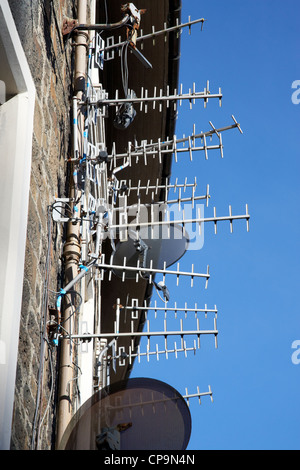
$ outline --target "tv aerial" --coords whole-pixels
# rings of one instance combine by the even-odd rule
[[[129,235],[126,241],[118,243],[113,257],[113,263],[117,265],[122,265],[125,257],[129,266],[137,266],[139,262],[142,267],[149,268],[151,264],[159,269],[170,267],[183,256],[188,248],[189,240],[187,232],[179,225],[172,224],[170,227],[164,227],[161,231],[159,227],[147,227],[138,231],[130,230]],[[134,273],[128,273],[127,277],[135,277]]]
[[[140,28],[140,35],[135,37],[135,41],[136,45],[140,44],[141,51],[144,47],[144,42],[148,40],[152,39],[152,45],[155,46],[156,44],[156,38],[162,35],[164,36],[164,40],[167,41],[168,35],[176,31],[177,37],[182,33],[182,29],[188,27],[190,35],[193,26],[201,23],[201,30],[203,29],[203,25],[205,21],[204,18],[193,20],[189,17],[188,21],[184,23],[180,24],[178,19],[176,19],[176,25],[168,27],[166,22],[164,23],[164,27],[156,32],[155,27],[156,26],[152,26],[151,33],[144,34],[142,28]],[[106,61],[113,60],[115,57],[115,52],[121,54],[121,50],[126,43],[120,36],[116,41],[115,36],[110,36],[105,40],[107,41],[101,40],[101,36],[97,34],[97,45],[95,55],[98,59],[103,57]]]
[[[81,106],[104,108],[114,106],[116,111],[115,126],[121,129],[125,129],[132,123],[137,113],[132,105],[139,104],[141,112],[143,108],[146,113],[150,102],[154,110],[157,102],[159,105],[159,110],[162,111],[162,104],[165,102],[169,108],[170,101],[176,110],[178,100],[181,106],[182,101],[189,100],[191,106],[197,99],[203,99],[205,108],[209,98],[218,98],[221,106],[222,95],[220,89],[218,94],[211,94],[209,88],[209,82],[207,82],[207,86],[202,92],[196,92],[194,84],[187,94],[182,92],[182,85],[179,94],[176,89],[172,94],[167,86],[166,96],[161,89],[158,96],[156,96],[157,91],[155,87],[153,91],[153,96],[148,96],[148,91],[141,90],[141,96],[137,97],[134,91],[128,89],[127,51],[130,50],[146,68],[152,68],[151,64],[138,48],[136,43],[141,42],[141,49],[147,39],[151,38],[154,46],[156,36],[164,35],[165,41],[171,32],[181,33],[183,28],[188,27],[190,34],[192,26],[201,23],[201,29],[205,20],[203,18],[193,21],[189,18],[188,22],[181,24],[177,21],[175,26],[169,27],[165,22],[163,30],[155,31],[155,26],[152,26],[152,33],[146,35],[142,34],[138,37],[141,21],[141,16],[147,11],[142,9],[140,10],[132,3],[127,3],[122,6],[121,10],[124,15],[123,19],[119,22],[114,24],[79,24],[75,21],[65,21],[63,25],[63,35],[68,39],[74,33],[80,31],[95,31],[93,54],[94,57],[93,62],[102,70],[104,61],[113,59],[115,50],[119,51],[122,61],[122,75],[124,98],[119,98],[119,93],[116,89],[116,94],[114,99],[109,99],[106,94],[100,97],[95,101],[91,100],[88,95],[85,101],[78,103]],[[101,37],[101,33],[108,30],[115,30],[126,27],[126,40],[121,40],[117,43],[115,43],[114,35],[107,39],[107,45]]]
[[[206,161],[208,159],[208,155],[211,150],[219,150],[222,159],[224,156],[222,134],[224,132],[236,128],[243,134],[243,131],[233,115],[231,116],[235,124],[216,129],[212,122],[210,121],[211,130],[204,132],[196,133],[194,124],[193,133],[189,136],[178,139],[175,134],[172,139],[168,139],[164,141],[152,142],[143,141],[139,144],[136,142],[128,142],[127,152],[116,152],[116,143],[113,143],[111,152],[108,158],[110,162],[110,166],[115,168],[120,160],[127,163],[130,167],[134,163],[142,160],[146,166],[149,159],[154,158],[158,158],[161,164],[164,157],[174,155],[174,162],[178,163],[178,157],[182,154],[188,154],[190,160],[192,163],[194,152],[204,152]],[[211,141],[214,135],[219,141],[210,145],[207,141],[209,138]]]
[[[60,450],[115,450],[185,450],[189,442],[191,431],[191,417],[188,405],[190,398],[197,397],[201,402],[201,397],[208,395],[212,396],[211,391],[182,396],[178,391],[164,382],[148,378],[137,378],[119,382],[108,386],[98,391],[80,407],[67,428],[60,444]]]
[[[58,223],[79,223],[84,244],[77,276],[60,291],[57,297],[58,324],[55,338],[56,342],[69,340],[71,344],[93,344],[94,395],[78,410],[64,437],[62,446],[67,449],[147,449],[149,444],[156,449],[185,449],[190,435],[190,417],[187,405],[191,398],[212,397],[211,388],[209,392],[181,395],[169,386],[149,379],[131,379],[120,384],[111,383],[111,371],[134,365],[134,361],[186,356],[200,349],[203,337],[213,337],[214,347],[218,348],[217,307],[213,307],[170,304],[174,293],[167,288],[169,276],[175,277],[177,286],[181,278],[188,278],[192,288],[195,282],[203,281],[206,289],[211,275],[209,265],[201,271],[195,270],[193,263],[189,270],[182,270],[179,263],[189,248],[191,241],[190,227],[197,227],[197,236],[203,236],[204,225],[212,224],[216,235],[218,223],[227,222],[232,233],[234,222],[245,219],[248,232],[250,216],[247,203],[243,214],[235,215],[230,204],[228,214],[219,216],[214,206],[211,215],[204,214],[204,207],[208,208],[211,197],[209,184],[198,194],[198,181],[175,180],[147,177],[133,181],[124,177],[123,170],[140,164],[145,167],[155,159],[161,164],[168,157],[173,157],[175,164],[182,158],[195,163],[200,153],[207,160],[215,150],[224,156],[223,133],[235,129],[242,133],[241,126],[234,116],[228,125],[217,127],[210,120],[208,130],[197,132],[195,123],[190,135],[179,138],[175,135],[156,140],[128,141],[127,148],[119,150],[113,141],[111,151],[106,148],[104,122],[111,108],[116,112],[115,126],[126,130],[135,117],[153,111],[160,113],[166,108],[172,109],[176,115],[184,102],[192,109],[197,101],[202,101],[205,108],[211,99],[222,105],[222,90],[211,93],[209,80],[201,91],[194,85],[184,93],[182,84],[176,90],[153,88],[153,92],[143,88],[137,93],[128,87],[128,76],[125,68],[127,51],[131,51],[146,68],[153,67],[142,53],[144,43],[151,40],[154,47],[159,36],[167,40],[170,33],[181,34],[183,28],[191,29],[196,24],[203,26],[205,19],[200,19],[170,26],[165,23],[162,29],[145,34],[140,27],[144,10],[139,10],[129,2],[122,9],[124,16],[120,22],[112,25],[65,24],[64,35],[69,37],[77,31],[93,31],[94,35],[89,44],[86,91],[81,100],[73,98],[73,152],[68,161],[74,164],[73,178],[75,190],[75,198],[56,198],[52,206],[53,220]],[[123,306],[118,293],[111,314],[114,326],[109,332],[100,327],[90,332],[66,331],[60,319],[62,301],[86,275],[98,280],[118,278],[122,283],[137,281],[150,284],[156,291],[161,302],[141,302],[136,298],[130,298]],[[116,90],[111,97],[93,78],[108,60],[113,60],[117,53],[121,58],[123,91]],[[126,38],[112,36],[102,40],[102,30],[125,28]],[[163,326],[157,329],[152,326],[154,313],[154,321],[164,315]],[[174,315],[178,327],[169,329],[169,317]],[[107,238],[110,242],[110,253],[105,252],[102,246]],[[186,320],[194,316],[194,327],[186,326]],[[80,127],[78,117],[84,115],[84,129]],[[210,328],[203,328],[203,317],[210,322]]]

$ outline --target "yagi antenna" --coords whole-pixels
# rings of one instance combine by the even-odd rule
[[[120,332],[120,320],[123,308],[120,303],[120,299],[117,299],[116,308],[116,319],[114,323],[114,331],[109,333],[93,334],[86,333],[82,334],[63,335],[64,338],[77,339],[84,342],[92,339],[96,339],[100,340],[104,338],[109,342],[109,346],[105,347],[106,351],[113,345],[113,356],[110,357],[114,362],[118,360],[120,366],[124,366],[127,359],[131,363],[136,357],[140,363],[140,359],[146,357],[149,362],[151,356],[156,356],[157,361],[162,354],[168,359],[169,354],[175,354],[176,359],[179,353],[184,353],[187,357],[187,353],[191,351],[196,352],[196,350],[201,348],[200,339],[201,335],[214,335],[214,340],[215,348],[218,348],[217,335],[218,337],[217,320],[215,316],[213,320],[213,328],[210,330],[204,330],[200,328],[200,320],[196,317],[196,328],[187,330],[183,328],[183,318],[179,322],[179,329],[170,331],[167,327],[167,321],[165,318],[163,329],[159,331],[150,331],[150,320],[146,321],[146,331],[135,331],[135,321],[131,319],[131,327],[130,331],[124,332]],[[159,345],[156,343],[154,351],[151,347],[150,340],[153,337],[164,337],[164,348],[160,349]],[[169,348],[168,341],[169,336],[180,336],[180,344],[174,343],[174,347]],[[147,338],[146,352],[141,351],[141,345],[135,346],[135,341],[143,338]],[[118,346],[118,340],[126,338],[130,341],[127,349],[125,346]],[[184,337],[196,336],[192,346],[188,346]]]
[[[127,353],[124,346],[118,347],[118,351],[113,357],[114,360],[119,360],[119,367],[124,367],[127,359],[130,365],[137,358],[139,364],[143,358],[146,358],[148,363],[153,356],[158,361],[161,356],[165,356],[166,360],[171,355],[175,355],[176,360],[178,358],[178,354],[184,354],[185,358],[191,351],[195,354],[200,348],[200,336],[204,334],[209,335],[215,335],[215,348],[217,348],[217,330],[195,330],[187,332],[179,330],[181,331],[168,332],[164,330],[153,335],[148,330],[143,336],[148,338],[148,342],[146,347],[146,351],[141,351],[141,347],[139,344],[136,348],[133,344],[129,345]],[[182,335],[183,338],[187,334],[197,336],[199,340],[194,340],[192,345],[188,346],[184,338],[182,339],[179,346],[175,341],[173,346],[169,347],[167,343],[167,337],[172,335],[177,336]],[[150,349],[150,340],[151,336],[160,336],[165,338],[164,348],[161,349],[156,342],[155,349]],[[132,337],[132,342],[135,340]],[[86,338],[80,338],[83,340]]]
[[[123,306],[118,298],[114,306],[114,310],[116,311],[113,331],[109,334],[90,334],[88,333],[72,335],[65,334],[60,338],[67,338],[76,339],[83,342],[90,341],[91,339],[104,340],[103,346],[99,352],[96,362],[99,374],[103,361],[107,366],[107,373],[109,378],[109,368],[111,364],[116,372],[117,360],[120,367],[125,366],[128,360],[131,365],[136,357],[140,363],[142,358],[146,357],[148,362],[152,356],[158,360],[162,354],[168,359],[170,354],[175,354],[175,358],[178,359],[178,354],[183,353],[187,357],[188,352],[194,352],[201,347],[200,338],[203,335],[214,335],[214,340],[215,348],[218,348],[217,338],[218,332],[216,320],[216,308],[214,309],[199,309],[195,308],[196,311],[214,312],[213,328],[209,330],[200,329],[200,325],[199,318],[196,317],[196,328],[187,330],[183,328],[183,320],[180,319],[178,330],[169,331],[167,327],[167,322],[165,318],[163,329],[160,331],[154,331],[150,330],[150,323],[148,319],[146,322],[146,327],[145,331],[139,332],[135,331],[134,321],[136,318],[132,316],[130,331],[124,332],[120,332],[120,328],[121,316],[128,325],[126,318],[126,312],[129,306]],[[151,348],[150,341],[153,337],[164,338],[164,346],[162,349],[156,342],[154,350]],[[212,397],[210,386],[209,391],[201,395],[197,387],[197,394],[188,394],[187,389],[185,399],[198,397],[201,404],[200,396],[210,395]],[[173,347],[169,347],[168,342],[169,336],[180,336],[180,342],[178,346],[175,340]],[[143,338],[147,338],[146,351],[142,351],[140,343],[136,347],[136,340],[140,340]],[[191,346],[187,345],[186,336],[190,337],[196,336]],[[127,346],[118,346],[118,341],[127,339]],[[132,299],[132,305],[136,304],[137,299]],[[111,353],[107,352],[111,349]]]
[[[141,204],[145,208],[155,205],[162,207],[165,204],[178,204],[180,209],[182,203],[191,202],[193,209],[195,201],[206,200],[206,204],[207,208],[210,197],[208,184],[206,188],[206,194],[202,195],[195,195],[195,186],[193,185],[186,186],[182,185],[179,186],[166,184],[165,186],[161,185],[153,186],[153,192],[149,193],[152,197],[152,202],[140,203],[140,192],[144,189],[147,195],[150,187],[140,186],[129,187],[128,191],[124,188],[128,186],[123,183],[120,190],[115,189],[115,193],[121,205],[113,207],[113,211],[120,211],[125,212],[129,210],[132,212],[134,208],[138,208]],[[127,206],[127,199],[131,192],[136,192],[137,199],[137,203]],[[161,200],[153,198],[158,194],[158,188],[165,190],[164,199]],[[169,192],[171,188],[178,189],[178,196],[173,199]],[[192,189],[192,195],[188,197],[183,197],[182,193],[185,192],[187,187]],[[185,191],[182,191],[183,187]],[[116,202],[115,198],[114,202]]]
[[[113,338],[137,338],[146,337],[150,340],[150,337],[155,337],[180,336],[183,344],[183,336],[198,336],[198,346],[200,349],[200,335],[215,335],[215,346],[217,349],[217,342],[216,338],[218,334],[216,319],[214,317],[214,328],[210,330],[201,330],[199,324],[199,319],[197,319],[197,327],[192,330],[183,330],[183,321],[180,321],[180,329],[171,331],[168,331],[166,321],[164,323],[164,329],[161,331],[150,331],[150,324],[147,320],[147,331],[134,331],[133,321],[131,331],[127,332],[120,332],[98,333],[92,334],[88,333],[80,334],[71,334],[67,333],[64,337],[66,339],[78,339],[84,341],[92,339]]]
[[[216,212],[216,208],[214,207],[214,217],[201,217],[201,208],[198,208],[198,217],[193,218],[189,219],[185,219],[184,210],[182,210],[182,218],[175,220],[157,220],[130,222],[126,222],[122,224],[113,224],[109,227],[113,230],[120,229],[118,230],[130,229],[138,231],[142,228],[158,226],[168,226],[172,225],[181,224],[184,226],[188,224],[199,223],[199,230],[201,231],[201,223],[213,222],[214,224],[215,233],[217,233],[217,223],[223,221],[230,221],[230,232],[233,233],[233,221],[238,220],[245,219],[247,224],[247,231],[249,231],[249,222],[250,216],[248,210],[248,206],[246,203],[246,210],[245,214],[239,215],[233,215],[231,206],[229,206],[229,216],[217,216]]]
[[[150,178],[145,185],[140,179],[134,186],[131,180],[117,180],[116,186],[115,184],[112,189],[114,193],[121,194],[125,193],[130,197],[131,192],[135,192],[139,197],[144,191],[146,195],[154,192],[155,195],[159,194],[160,191],[163,190],[167,192],[171,189],[173,189],[175,194],[177,190],[186,192],[186,190],[191,188],[195,192],[197,185],[197,180],[195,176],[193,183],[189,183],[186,177],[184,183],[178,183],[178,178],[176,178],[174,183],[170,183],[167,177],[165,184],[161,183],[159,178],[157,178],[155,184],[151,183]]]
[[[140,363],[141,358],[145,356],[149,362],[151,356],[156,356],[157,361],[162,353],[168,359],[169,354],[175,354],[176,359],[179,353],[184,353],[187,357],[187,353],[201,348],[200,337],[204,335],[210,335],[214,336],[215,349],[218,347],[217,339],[218,333],[216,317],[214,320],[214,325],[212,330],[204,330],[200,329],[200,323],[198,318],[196,328],[187,330],[183,329],[183,321],[180,319],[180,329],[169,331],[167,328],[167,323],[165,319],[164,324],[164,328],[159,331],[151,331],[149,321],[146,322],[146,331],[135,331],[133,320],[131,323],[131,331],[123,332],[116,331],[108,333],[98,333],[92,334],[88,333],[80,334],[74,334],[64,333],[61,339],[66,339],[77,340],[85,342],[94,339],[100,340],[104,338],[114,341],[114,348],[115,354],[111,359],[118,360],[120,366],[124,366],[126,358],[131,364],[136,357]],[[157,343],[154,351],[151,348],[150,339],[154,337],[159,337],[164,338],[164,349],[160,349]],[[140,345],[136,348],[135,345],[135,339],[147,338],[146,352],[142,352]],[[125,346],[117,347],[117,341],[122,338],[126,338],[130,340],[130,344],[126,352]],[[169,348],[168,339],[171,336],[180,337],[180,346],[175,342],[173,347]],[[187,346],[185,336],[196,336],[192,346]]]
[[[191,135],[179,138],[175,135],[156,141],[128,142],[128,148],[118,153],[114,142],[110,156],[105,145],[105,131],[104,120],[108,115],[108,109],[112,107],[116,114],[115,127],[124,129],[132,122],[138,110],[145,113],[155,110],[162,112],[168,107],[177,116],[178,107],[187,102],[191,109],[197,100],[203,100],[205,108],[209,99],[217,99],[222,106],[222,89],[215,93],[210,92],[209,80],[202,91],[197,91],[195,83],[187,92],[183,92],[183,84],[176,89],[154,87],[152,92],[142,87],[138,95],[128,88],[125,65],[127,51],[131,51],[147,67],[153,67],[137,48],[143,49],[145,41],[152,40],[153,46],[160,35],[166,42],[169,34],[180,35],[184,27],[190,31],[195,24],[204,24],[204,18],[180,24],[178,19],[173,27],[166,24],[158,31],[152,25],[151,32],[144,34],[140,27],[141,15],[146,11],[137,9],[133,3],[126,3],[122,8],[125,17],[117,23],[104,25],[86,25],[74,20],[64,22],[63,34],[67,40],[74,31],[98,31],[88,45],[86,92],[81,100],[73,97],[73,153],[69,161],[75,162],[73,175],[75,194],[73,199],[56,199],[52,207],[52,217],[57,222],[82,222],[82,233],[87,236],[78,273],[57,295],[57,337],[63,341],[76,340],[84,343],[94,339],[95,374],[108,374],[111,366],[132,364],[135,359],[141,360],[164,356],[193,353],[200,348],[200,339],[204,336],[213,336],[216,349],[218,347],[217,308],[182,305],[169,305],[170,294],[165,283],[167,276],[176,276],[178,286],[180,277],[189,277],[193,288],[195,278],[204,279],[206,289],[210,278],[209,265],[204,273],[195,272],[193,264],[189,271],[181,271],[178,261],[186,251],[190,240],[185,230],[185,225],[198,224],[201,236],[202,223],[213,222],[215,234],[219,222],[228,221],[232,233],[234,220],[245,219],[249,230],[248,204],[243,215],[234,215],[230,205],[228,215],[218,216],[214,206],[212,217],[204,217],[201,205],[195,217],[186,217],[187,212],[180,205],[189,201],[194,209],[194,201],[205,200],[207,206],[210,197],[208,184],[204,195],[196,195],[196,181],[170,184],[169,180],[144,181],[118,180],[117,174],[125,168],[140,162],[145,165],[155,157],[162,165],[165,158],[173,155],[176,163],[183,153],[192,161],[196,151],[203,151],[206,159],[212,150],[218,150],[223,158],[223,132],[236,128],[242,133],[240,125],[234,117],[231,125],[218,128],[209,120],[209,131],[196,133],[195,123]],[[96,280],[101,281],[106,275],[110,281],[113,275],[118,276],[124,282],[129,279],[151,284],[163,302],[162,306],[155,305],[138,305],[138,299],[132,299],[132,303],[123,307],[117,298],[114,326],[112,330],[104,333],[99,325],[92,333],[74,333],[63,328],[60,312],[63,297],[92,270]],[[109,96],[100,83],[98,67],[103,69],[105,60],[113,59],[116,49],[121,56],[123,93],[116,89],[115,95]],[[127,40],[110,37],[104,42],[100,32],[125,27]],[[109,234],[113,253],[107,262],[102,249],[102,242]],[[163,315],[163,327],[158,330],[150,328],[150,312],[154,312],[155,319]],[[200,404],[203,396],[212,396],[210,385],[207,392],[189,394],[186,388],[185,399],[198,398]],[[167,319],[173,314],[179,327],[169,331]],[[178,204],[180,209],[171,221],[169,204]],[[211,329],[203,329],[202,315],[211,322]],[[143,218],[143,208],[150,208],[151,218]],[[80,185],[84,178],[87,182],[81,199]],[[195,325],[191,330],[186,325],[191,318]],[[159,344],[152,345],[152,338],[160,338]],[[144,330],[137,329],[138,321],[145,326]],[[102,372],[97,368],[105,357]],[[108,166],[110,162],[111,176],[107,178]],[[168,233],[168,237],[161,235],[164,227]],[[162,277],[162,281],[156,282],[156,275]],[[82,170],[82,181],[79,177],[78,169]],[[120,329],[120,319],[124,318],[124,324]],[[178,340],[170,345],[171,337]],[[97,84],[93,84],[93,77],[97,77]],[[179,242],[175,234],[182,235]],[[155,210],[161,205],[159,215]],[[129,195],[133,197],[127,205]],[[82,210],[76,211],[80,204]]]
[[[200,151],[204,151],[206,160],[208,160],[208,152],[211,150],[220,150],[221,156],[223,158],[223,151],[222,132],[236,128],[242,133],[240,125],[232,114],[232,119],[234,120],[234,124],[224,127],[216,129],[213,125],[211,121],[209,123],[212,128],[212,130],[196,134],[194,125],[193,133],[187,137],[183,137],[179,139],[174,134],[173,139],[168,139],[165,141],[152,142],[142,141],[140,145],[136,143],[128,142],[127,151],[120,153],[116,153],[116,146],[113,142],[112,151],[108,158],[110,159],[111,165],[117,166],[117,159],[123,159],[128,161],[130,167],[132,163],[132,159],[138,160],[141,159],[147,166],[148,158],[159,158],[159,162],[162,163],[163,157],[172,154],[174,154],[175,163],[178,161],[178,155],[182,153],[188,153],[191,162],[193,159],[193,152]],[[211,138],[215,134],[219,140],[218,144],[210,145],[207,142],[207,138]],[[196,140],[201,140],[201,145],[197,144]]]
[[[210,197],[209,190],[209,185],[206,186],[206,194],[201,196],[195,196],[197,184],[196,176],[193,183],[188,183],[186,177],[184,183],[178,183],[178,177],[173,184],[169,183],[168,177],[163,185],[158,178],[153,185],[149,179],[145,185],[140,179],[136,184],[133,185],[131,180],[118,180],[113,178],[110,186],[108,190],[113,198],[114,210],[126,210],[123,203],[124,199],[126,204],[126,197],[130,197],[133,192],[139,202],[142,195],[151,195],[152,199],[151,203],[142,204],[146,206],[153,204],[169,204],[187,202],[192,202],[192,207],[194,207],[194,200],[206,200],[206,204],[207,208]],[[190,190],[192,190],[192,196],[184,198],[181,194],[185,194]],[[164,198],[161,202],[156,199],[162,192],[164,193]],[[118,198],[120,203],[118,207],[116,205]],[[176,194],[178,194],[177,199],[172,199]],[[173,188],[171,196],[170,193]],[[134,205],[129,207],[134,207]]]
[[[153,261],[151,258],[148,266],[143,266],[138,259],[136,266],[129,265],[125,256],[123,259],[123,264],[113,264],[113,254],[110,258],[110,263],[105,263],[105,254],[102,254],[99,261],[95,260],[94,266],[100,269],[103,277],[104,275],[104,271],[108,271],[110,281],[113,272],[119,273],[123,283],[125,282],[127,273],[133,273],[137,283],[140,278],[148,281],[151,284],[155,275],[158,274],[163,274],[163,284],[165,284],[165,277],[169,275],[176,276],[177,287],[178,286],[180,277],[189,277],[191,281],[191,288],[194,284],[194,278],[203,278],[206,280],[205,285],[205,289],[207,288],[209,277],[210,279],[209,269],[208,265],[206,273],[194,272],[194,264],[192,264],[191,271],[180,271],[180,264],[177,262],[177,270],[166,269],[166,263],[164,263],[164,267],[160,269],[153,266]]]
[[[167,302],[166,302],[164,307],[157,306],[157,301],[155,300],[153,305],[148,306],[145,300],[145,306],[138,306],[138,299],[132,299],[131,305],[127,305],[123,307],[125,311],[131,311],[131,319],[137,319],[140,313],[144,313],[146,321],[149,312],[154,312],[154,317],[157,318],[157,314],[164,313],[166,318],[167,314],[174,313],[175,320],[177,318],[177,314],[180,313],[185,315],[185,318],[193,313],[196,319],[198,316],[198,314],[204,314],[205,318],[207,318],[208,314],[214,314],[217,318],[218,311],[216,305],[212,308],[208,308],[206,303],[204,307],[199,308],[197,304],[193,307],[188,307],[186,302],[184,307],[178,307],[176,301],[173,307],[169,306]]]
[[[197,393],[191,394],[188,393],[188,389],[187,388],[185,389],[186,393],[187,394],[183,395],[183,398],[185,398],[187,402],[188,407],[190,404],[189,402],[190,398],[198,398],[199,402],[199,405],[201,405],[201,398],[205,396],[210,396],[211,402],[213,402],[213,396],[210,384],[208,387],[208,392],[204,392],[200,393],[199,387],[197,385]]]
[[[141,96],[137,97],[135,93],[131,90],[128,97],[124,98],[120,98],[117,89],[116,92],[115,98],[111,99],[106,97],[95,101],[80,101],[80,105],[89,107],[93,106],[95,107],[112,106],[116,107],[118,112],[118,107],[127,104],[131,105],[136,104],[140,104],[140,111],[144,110],[147,114],[149,104],[152,104],[153,109],[156,109],[156,104],[159,103],[159,111],[162,112],[162,104],[166,103],[167,107],[170,107],[170,103],[173,104],[175,111],[177,107],[178,100],[181,107],[183,101],[189,101],[191,110],[196,100],[203,100],[205,108],[209,99],[218,99],[220,107],[222,103],[222,95],[221,88],[219,88],[219,93],[212,94],[209,89],[209,82],[208,80],[206,88],[202,91],[197,92],[195,82],[192,88],[187,93],[183,93],[183,86],[181,83],[180,91],[174,90],[173,94],[169,92],[169,87],[167,87],[167,92],[165,95],[161,88],[158,95],[156,87],[154,89],[153,96],[148,96],[148,90],[141,89]]]
[[[189,17],[187,22],[180,24],[178,18],[175,26],[167,27],[167,24],[165,22],[163,28],[155,32],[155,26],[151,26],[151,33],[143,34],[143,30],[140,28],[140,35],[136,39],[136,43],[141,43],[141,50],[143,50],[144,42],[148,40],[148,39],[152,39],[153,47],[156,44],[155,39],[159,36],[164,35],[164,40],[166,41],[169,33],[176,32],[178,35],[182,33],[182,29],[188,27],[189,29],[189,34],[191,34],[192,26],[201,23],[201,30],[203,29],[203,25],[205,21],[204,18],[193,20]],[[123,41],[120,36],[117,43],[114,36],[111,36],[106,39],[106,43],[104,47],[100,47],[97,51],[98,54],[105,54],[105,59],[106,61],[114,59],[114,54],[115,50],[120,50],[127,42]]]

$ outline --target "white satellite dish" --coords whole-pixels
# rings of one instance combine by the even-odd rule
[[[126,265],[134,267],[139,263],[140,267],[158,269],[162,269],[170,266],[180,259],[184,254],[188,248],[189,242],[189,236],[185,229],[180,225],[171,223],[167,226],[157,226],[141,228],[140,232],[129,231],[129,237],[127,241],[118,243],[113,257],[113,264],[122,266],[126,257]],[[130,271],[126,273],[126,278],[134,278],[136,273]],[[115,270],[116,276],[122,276],[123,271]]]

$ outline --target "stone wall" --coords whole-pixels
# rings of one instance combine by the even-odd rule
[[[68,156],[70,148],[70,103],[72,79],[72,57],[70,44],[66,49],[61,33],[62,22],[64,17],[76,18],[75,0],[8,0],[36,87],[36,96],[33,141],[32,164],[25,266],[24,275],[23,297],[19,340],[19,352],[16,379],[15,399],[11,449],[25,449],[33,448],[50,449],[54,447],[55,419],[55,393],[57,370],[57,353],[55,348],[43,340],[41,334],[49,318],[49,309],[44,301],[45,277],[49,267],[49,306],[55,305],[55,294],[61,286],[63,228],[52,223],[48,210],[55,197],[65,196],[66,166],[65,160]],[[47,263],[48,246],[50,247],[49,258]],[[45,419],[42,419],[46,410]]]

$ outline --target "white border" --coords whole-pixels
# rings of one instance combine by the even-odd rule
[[[11,434],[19,338],[19,330],[22,299],[27,223],[31,165],[33,123],[35,99],[35,87],[26,58],[7,0],[0,0],[0,35],[19,94],[0,107],[0,160],[1,164],[0,189],[0,278],[1,282],[0,301],[0,450],[10,449]]]

